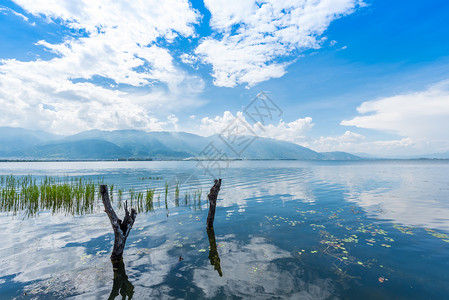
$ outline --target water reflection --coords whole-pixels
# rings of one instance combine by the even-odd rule
[[[449,186],[447,182],[447,176],[448,166],[447,162],[417,161],[393,161],[391,162],[368,162],[355,164],[345,163],[338,164],[333,167],[323,166],[314,169],[314,176],[322,182],[334,185],[333,190],[338,188],[345,191],[344,197],[346,201],[355,203],[364,209],[370,217],[388,220],[408,226],[428,227],[448,231],[449,227],[449,206],[447,200],[449,192]]]
[[[114,276],[113,279],[113,286],[110,295],[108,299],[111,300],[115,299],[118,295],[122,295],[122,299],[126,299],[127,296],[129,300],[133,298],[134,292],[134,285],[128,280],[128,276],[126,275],[126,271],[123,259],[112,262]]]
[[[222,267],[226,270],[222,277],[213,276],[210,266],[199,266],[194,269],[192,281],[194,285],[200,288],[206,299],[214,298],[227,299],[235,298],[268,299],[339,299],[335,296],[335,282],[329,278],[324,278],[313,269],[306,269],[293,258],[291,253],[274,245],[264,238],[260,237],[253,237],[247,241],[240,240],[236,235],[219,236],[219,243],[224,245],[222,252],[226,253],[226,259],[221,262]]]
[[[210,264],[214,266],[214,270],[217,270],[218,273],[221,278],[223,276],[220,264],[220,258],[217,250],[217,246],[215,238],[214,227],[207,229],[207,233],[209,241],[210,247],[209,255],[208,257],[210,261]]]
[[[126,248],[127,271],[122,263],[114,268],[113,284],[108,254],[114,243],[106,213],[98,208],[98,214],[73,217],[42,212],[37,218],[27,219],[0,214],[0,224],[3,229],[0,247],[0,298],[11,299],[23,293],[39,298],[110,299],[255,298],[259,299],[276,298],[290,299],[383,298],[398,299],[401,294],[403,298],[415,299],[430,298],[443,299],[446,291],[444,281],[447,277],[449,245],[419,228],[413,229],[413,236],[366,218],[372,216],[411,225],[422,224],[437,229],[449,228],[447,171],[449,164],[413,163],[311,163],[291,162],[242,162],[227,172],[226,184],[217,201],[217,227],[221,229],[217,237],[213,231],[207,231],[208,241],[204,238],[205,213],[196,210],[193,198],[190,206],[185,206],[185,192],[210,189],[210,179],[198,174],[198,184],[192,184],[192,188],[180,185],[179,196],[175,189],[169,191],[167,200],[170,211],[166,212],[164,184],[177,171],[191,172],[190,164],[186,162],[175,168],[168,161],[139,171],[139,163],[123,168],[104,162],[95,170],[63,169],[52,172],[58,174],[99,174],[125,192],[133,188],[139,191],[156,187],[155,202],[161,205],[150,213],[139,215]],[[341,240],[348,239],[344,249],[354,257],[347,257],[354,262],[344,270],[360,279],[342,279],[333,272],[332,262],[346,264],[341,257],[336,258],[316,250],[325,248],[320,230],[325,230]],[[36,168],[30,171],[24,167],[23,173],[48,174],[52,170]],[[162,176],[164,180],[154,181],[137,179],[150,176]],[[368,236],[376,229],[385,230],[385,235]],[[365,262],[372,258],[379,260],[368,267]],[[389,282],[379,283],[379,276],[387,276]],[[1,170],[5,174],[17,173],[15,169]],[[374,245],[367,244],[375,238]],[[407,287],[413,282],[413,290]]]

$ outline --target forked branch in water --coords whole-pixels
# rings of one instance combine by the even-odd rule
[[[109,196],[107,185],[100,185],[100,192],[102,197],[102,201],[106,212],[110,220],[114,233],[115,237],[113,250],[111,256],[111,261],[117,261],[122,259],[123,253],[127,238],[131,230],[133,225],[136,218],[137,212],[133,207],[130,214],[127,207],[127,200],[125,203],[125,216],[123,221],[119,219],[114,210],[112,206],[110,201]]]

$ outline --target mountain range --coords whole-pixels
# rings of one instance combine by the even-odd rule
[[[359,156],[343,152],[330,152],[320,153],[293,143],[260,137],[249,137],[239,136],[239,140],[226,140],[218,135],[206,137],[184,132],[148,132],[137,130],[119,130],[111,131],[91,130],[68,136],[55,135],[47,132],[27,130],[22,128],[0,127],[0,158],[7,160],[103,160],[130,159],[198,159],[218,158],[241,159],[290,159],[313,160],[360,160]]]

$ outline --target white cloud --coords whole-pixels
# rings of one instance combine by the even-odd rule
[[[408,138],[403,138],[399,140],[376,141],[370,143],[379,147],[386,150],[394,148],[412,147],[412,146],[416,145],[416,143],[413,139],[406,137]]]
[[[365,137],[363,135],[355,133],[350,131],[346,131],[343,135],[336,137],[334,137],[320,138],[324,141],[331,141],[341,143],[351,143],[360,141],[365,139]]]
[[[242,1],[234,0],[230,5],[229,1],[206,0],[205,4],[212,16],[210,23],[211,27],[219,33],[214,37],[203,39],[195,51],[204,62],[212,65],[215,85],[220,86],[231,87],[246,83],[250,87],[262,81],[283,76],[286,72],[286,68],[292,61],[291,57],[304,50],[319,48],[322,41],[320,37],[332,21],[346,14],[352,13],[357,6],[362,4],[362,1],[356,0],[278,1],[270,0],[263,3],[249,0]],[[287,58],[287,62],[279,62],[278,58]]]
[[[311,117],[306,117],[301,119],[301,118],[291,122],[284,122],[281,119],[277,125],[270,124],[263,126],[259,123],[254,126],[258,136],[271,138],[281,140],[287,141],[299,144],[304,142],[306,138],[305,134],[310,131],[313,126],[312,119]]]
[[[363,116],[357,116],[350,120],[341,121],[341,125],[372,129],[397,134],[407,139],[401,140],[400,144],[410,144],[412,140],[417,141],[427,141],[435,146],[448,147],[449,135],[448,127],[449,129],[449,81],[445,81],[430,87],[424,91],[405,94],[384,98],[377,100],[364,102],[357,110]]]
[[[119,28],[131,35],[133,40],[148,44],[153,41],[155,37],[162,35],[168,35],[174,38],[178,33],[186,36],[193,35],[193,27],[189,25],[197,21],[197,16],[190,7],[188,1],[182,0],[150,1],[107,1],[93,1],[83,0],[74,2],[70,0],[14,0],[14,2],[30,13],[37,16],[42,15],[50,19],[60,18],[70,27],[77,29],[85,29],[92,34],[99,31],[106,32],[115,28]]]
[[[414,155],[443,152],[449,149],[449,112],[449,80],[432,86],[424,91],[403,94],[362,103],[357,110],[361,115],[349,120],[342,121],[340,125],[379,130],[383,132],[399,135],[395,139],[375,140],[366,138],[362,135],[347,130],[342,136],[322,137],[311,142],[310,146],[316,151],[333,151],[360,152],[383,156],[395,156]]]
[[[172,125],[174,131],[178,131],[179,127],[178,129],[178,123],[179,119],[175,116],[177,115],[172,114],[167,117],[168,123]]]
[[[181,60],[183,63],[188,65],[193,66],[197,63],[198,59],[195,55],[190,54],[186,53],[183,53],[183,54],[179,56]]]
[[[167,110],[175,108],[180,109],[186,105],[198,104],[195,97],[205,87],[202,79],[189,75],[175,67],[172,57],[168,50],[155,44],[158,38],[162,38],[169,42],[178,36],[195,36],[193,25],[198,21],[198,15],[186,0],[152,1],[81,1],[46,1],[17,0],[14,1],[30,14],[50,20],[57,20],[74,29],[84,29],[89,35],[84,37],[66,37],[65,41],[59,44],[53,44],[46,41],[38,41],[37,45],[44,47],[57,56],[47,61],[40,60],[23,62],[12,59],[0,61],[0,110],[2,117],[1,126],[15,126],[45,129],[58,133],[70,133],[93,128],[111,129],[136,128],[151,130],[160,130],[166,122],[160,122],[153,113],[157,109],[166,114]],[[107,86],[96,81],[99,77],[115,83]],[[43,103],[48,107],[54,107],[53,111],[44,108]],[[181,104],[178,100],[181,96],[184,100]]]
[[[422,152],[427,144],[425,142],[414,140],[408,137],[394,140],[387,140],[367,141],[365,136],[347,130],[344,134],[339,136],[321,137],[311,142],[310,146],[315,150],[320,152],[339,151],[343,151],[353,153],[366,153],[380,156],[399,155],[404,155],[404,153]]]
[[[6,7],[0,6],[0,12],[3,12],[4,14],[11,13],[16,16],[22,19],[23,21],[28,22],[29,22],[29,18],[22,14],[17,12],[14,10],[10,8]],[[30,25],[34,26],[36,24],[34,23],[30,23]]]
[[[204,136],[209,136],[214,134],[218,134],[224,131],[229,124],[231,124],[231,122],[235,120],[235,116],[229,111],[225,111],[222,117],[220,116],[216,116],[213,118],[206,117],[202,119],[201,120],[200,130],[200,134]],[[242,116],[242,112],[238,112],[236,116]]]
[[[252,124],[247,121],[243,113],[239,111],[235,116],[229,111],[225,111],[222,116],[217,116],[213,118],[209,118],[207,117],[202,119],[200,127],[199,134],[206,136],[222,133],[237,117],[258,136],[261,137],[270,138],[287,141],[295,143],[299,143],[304,142],[306,133],[313,127],[312,118],[308,117],[289,122],[285,122],[281,120],[275,125],[271,124],[263,125],[259,122]]]
[[[343,135],[337,136],[332,136],[326,137],[322,136],[318,139],[314,140],[311,145],[313,149],[320,152],[339,151],[346,151],[350,148],[350,151],[354,151],[354,146],[365,139],[365,136],[350,131],[346,131]]]

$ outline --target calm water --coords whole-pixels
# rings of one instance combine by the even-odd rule
[[[103,177],[106,182],[124,190],[154,188],[163,189],[165,182],[181,182],[181,207],[174,207],[172,189],[169,193],[167,210],[162,193],[159,207],[156,199],[154,212],[139,214],[127,242],[123,266],[114,273],[109,257],[113,240],[112,228],[106,215],[99,204],[95,214],[75,217],[42,212],[34,219],[0,213],[0,299],[37,299],[69,298],[74,299],[106,299],[111,295],[132,294],[134,299],[199,299],[203,298],[306,299],[448,299],[449,288],[449,161],[313,162],[288,161],[255,161],[251,162],[232,162],[222,175],[223,182],[218,201],[215,222],[215,234],[206,232],[205,224],[208,210],[206,196],[213,182],[194,162],[109,162],[75,163],[0,163],[0,175],[43,175]],[[183,205],[184,193],[202,188],[202,203],[188,201],[188,205]],[[164,180],[141,179],[160,175]]]

